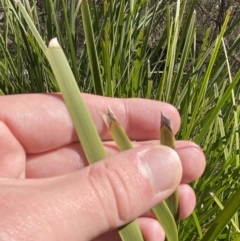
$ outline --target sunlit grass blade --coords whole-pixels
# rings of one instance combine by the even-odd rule
[[[175,149],[175,140],[172,129],[172,123],[171,119],[168,119],[161,111],[161,117],[160,134],[160,142],[161,144],[172,148],[173,149]]]
[[[0,96],[4,96],[5,95],[1,89],[0,90]]]
[[[38,43],[42,50],[42,51],[46,51],[47,47],[39,33],[35,25],[27,12],[25,8],[21,2],[20,0],[15,0],[15,1],[18,6],[18,7],[22,14],[28,24],[28,26],[31,30]],[[14,8],[12,8],[13,10],[14,12]],[[16,15],[17,17],[17,14]]]
[[[109,48],[108,41],[102,41],[102,53],[104,72],[104,76],[103,76],[107,86],[106,90],[107,96],[112,97],[114,96],[113,89],[112,81],[111,76],[110,58],[109,53]]]
[[[225,209],[224,208],[223,204],[221,202],[214,193],[210,192],[210,194],[213,198],[216,203],[221,210]],[[232,225],[239,234],[240,234],[240,230],[238,226],[235,222],[234,219],[229,220],[231,221]]]
[[[73,71],[75,78],[76,79],[80,79],[79,72],[76,59],[76,55],[74,47],[73,38],[72,33],[73,35],[73,31],[71,31],[71,27],[72,29],[74,25],[71,25],[69,22],[67,14],[67,7],[65,3],[65,0],[62,0],[63,12],[64,17],[64,21],[66,26],[67,33],[66,33],[68,40],[70,52],[71,58],[71,62],[73,66]]]
[[[103,118],[110,132],[113,139],[117,145],[120,151],[124,151],[132,148],[133,147],[131,142],[125,132],[123,128],[119,123],[116,117],[113,112],[109,107],[107,115],[105,114],[103,114]]]
[[[14,61],[11,57],[11,55],[8,49],[3,47],[5,46],[3,45],[7,45],[6,44],[2,36],[0,34],[0,45],[4,51],[2,54],[4,54],[5,59],[6,61],[5,65],[2,66],[6,68],[6,66],[10,65],[12,71],[12,75],[17,76],[17,69],[15,65],[14,66]],[[9,78],[5,78],[6,81]],[[3,63],[3,61],[0,62]]]
[[[172,126],[171,119],[169,119],[162,113],[161,112],[161,117],[160,136],[160,143],[173,149],[175,149],[175,139],[172,130]],[[166,199],[166,202],[176,221],[177,220],[178,220],[179,211],[178,210],[178,191],[176,190],[170,197]]]
[[[184,48],[183,48],[179,64],[177,71],[176,80],[175,78],[174,84],[172,88],[172,93],[177,93],[177,89],[178,90],[181,83],[181,79],[183,79],[184,70],[190,53],[193,41],[193,37],[195,32],[194,27],[195,23],[196,13],[194,12],[191,19],[185,41]],[[177,95],[176,94],[172,94],[170,98],[170,103],[176,103],[177,97]]]
[[[196,100],[195,106],[193,111],[192,116],[189,123],[187,132],[186,137],[188,139],[189,139],[191,131],[193,130],[194,124],[196,120],[197,113],[199,112],[200,104],[201,104],[201,100],[204,99],[206,92],[207,86],[209,82],[210,76],[212,70],[217,57],[217,55],[219,51],[223,36],[226,30],[228,22],[230,17],[231,11],[229,10],[226,17],[220,33],[216,41],[215,45],[209,64],[205,74],[201,82],[201,87],[198,94],[198,98]]]
[[[175,220],[166,202],[164,201],[163,201],[151,209],[155,215],[157,219],[161,225],[165,233],[167,241],[178,241],[178,231]]]
[[[18,21],[14,24],[18,26],[15,33],[15,37],[17,52],[24,52],[24,54],[18,54],[17,62],[17,69],[19,78],[22,82],[23,87],[25,91],[34,92],[36,91],[36,89],[40,92],[46,91],[56,85],[55,80],[51,74],[44,76],[46,70],[49,74],[48,67],[45,62],[44,56],[43,54],[47,47],[36,26],[36,24],[31,18],[33,12],[28,8],[29,14],[25,8],[30,3],[24,2],[25,5],[19,0],[13,0],[17,4],[12,4],[12,2],[8,1],[9,6],[14,14],[14,16]],[[28,81],[22,81],[26,78],[22,73],[25,71],[27,73]],[[27,59],[29,61],[24,61]],[[25,23],[26,21],[27,25]]]
[[[153,86],[153,81],[152,80],[148,80],[147,86],[147,90],[146,97],[147,99],[151,99],[151,94]]]
[[[144,241],[144,239],[141,232],[140,228],[136,220],[133,221],[125,225],[120,228],[119,229],[119,234],[122,240],[123,241],[130,241],[135,240],[140,241]]]
[[[136,56],[136,59],[134,64],[134,68],[132,68],[133,75],[132,80],[132,92],[131,96],[134,97],[134,96],[139,97],[140,89],[141,88],[139,88],[142,83],[140,82],[142,82],[140,74],[141,67],[143,63],[143,60],[141,59],[142,53],[143,38],[144,32],[142,31],[139,32],[138,40]]]
[[[202,238],[203,236],[200,223],[197,216],[195,211],[193,211],[192,215],[197,229],[199,237]]]
[[[224,207],[224,209],[219,213],[211,224],[211,225],[201,240],[202,241],[214,241],[219,235],[222,231],[226,225],[231,219],[238,210],[240,207],[240,188],[238,188],[236,192],[233,194],[232,194],[227,203]]]
[[[178,239],[178,233],[176,224],[173,216],[165,201],[162,201],[161,203],[157,205],[152,209],[157,219],[160,223],[164,230],[168,241],[177,241]],[[109,107],[107,115],[103,115],[103,117],[108,127],[110,132],[120,151],[122,151],[127,150],[132,148],[132,144],[121,125],[120,125],[111,109]]]
[[[171,7],[167,6],[167,53],[165,65],[164,70],[162,77],[160,81],[161,82],[159,90],[158,97],[159,100],[163,100],[169,102],[171,97],[172,79],[174,74],[174,70],[176,59],[179,56],[176,56],[177,50],[177,43],[179,38],[179,34],[181,23],[182,15],[184,11],[186,3],[186,0],[182,2],[181,8],[180,6],[180,2],[182,1],[177,0],[176,3],[175,17],[174,21],[172,20],[170,8]]]
[[[240,140],[239,129],[239,120],[237,116],[237,110],[236,97],[233,89],[231,92],[232,99],[232,103],[234,110],[234,129],[236,134],[235,137],[236,149],[239,150],[240,150],[240,143],[239,138]],[[222,43],[226,60],[228,72],[228,76],[229,76],[230,83],[232,83],[232,78],[231,69],[229,61],[229,58],[227,52],[226,45],[223,39],[222,38]],[[239,167],[240,163],[240,157],[239,152],[236,156],[236,167]]]
[[[195,141],[198,145],[202,141],[204,137],[209,130],[209,128],[217,114],[224,105],[224,104],[229,97],[231,96],[232,92],[232,91],[237,83],[239,83],[240,77],[240,71],[238,71],[238,72],[233,79],[231,84],[228,87],[225,92],[223,96],[219,101],[212,112],[211,116],[208,119],[205,124],[200,131],[198,135],[194,139],[194,143]]]
[[[100,95],[104,95],[104,93],[102,83],[103,83],[100,71],[100,63],[98,59],[95,42],[92,25],[92,22],[89,8],[88,1],[86,0],[82,0],[81,5],[81,10],[83,22],[83,26],[85,35],[87,51],[88,55],[89,62],[92,75],[92,81],[94,88],[94,93]]]
[[[89,163],[93,163],[102,159],[106,157],[107,155],[104,148],[95,126],[91,118],[88,110],[84,102],[71,70],[66,58],[63,52],[56,39],[53,39],[49,44],[46,54],[55,76],[67,107],[76,129],[79,138]]]
[[[169,101],[170,99],[170,93],[171,85],[172,81],[170,81],[173,75],[175,59],[176,58],[177,42],[179,37],[180,25],[181,25],[180,18],[180,0],[178,0],[177,3],[176,11],[175,16],[175,20],[173,24],[173,29],[172,27],[173,32],[169,35],[169,41],[167,55],[166,66],[168,67],[166,83],[166,87],[164,95],[165,95],[165,101]],[[182,1],[182,8],[186,7],[185,6],[184,2],[187,3],[185,2],[187,1]],[[159,97],[162,98],[162,96]]]
[[[170,8],[167,4],[166,11],[167,22],[166,26],[167,38],[166,36],[167,49],[166,62],[165,60],[164,70],[160,80],[160,83],[158,89],[157,98],[160,100],[164,100],[163,96],[164,88],[166,84],[168,73],[167,69],[169,68],[169,62],[172,62],[173,64],[174,59],[171,60],[170,56],[171,56],[170,48],[171,46],[171,36],[173,29],[173,23],[171,20],[170,12]],[[175,55],[175,51],[173,54]],[[172,71],[171,68],[170,71]]]

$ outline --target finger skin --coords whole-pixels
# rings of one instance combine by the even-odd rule
[[[136,220],[140,228],[145,241],[164,241],[165,239],[165,234],[163,229],[157,220],[153,218],[145,217],[140,217],[136,219]],[[121,239],[119,233],[115,230],[108,232],[93,240],[91,241],[121,241]]]
[[[62,163],[59,163],[59,158],[55,159],[55,154],[53,159],[46,154],[46,157],[45,155],[39,159],[37,158],[27,163],[27,169],[28,177],[33,178],[37,178],[50,177],[56,175],[56,176],[66,174],[77,170],[83,166],[83,160],[80,161],[81,164],[79,164],[80,154],[75,156],[77,158],[67,159]],[[192,181],[197,178],[201,175],[204,169],[205,163],[204,155],[201,156],[202,152],[200,148],[196,147],[196,145],[189,142],[184,141],[176,145],[180,147],[180,151],[179,149],[178,154],[181,158],[181,162],[183,166],[183,176],[181,182],[184,183],[183,180]],[[196,200],[194,192],[190,186],[183,184],[182,183],[179,187],[180,216],[180,220],[187,218],[192,212],[195,206]],[[191,149],[196,152],[195,156],[199,158],[188,159],[188,153]],[[186,148],[182,149],[183,144],[185,142]],[[187,155],[184,155],[183,150],[185,150]],[[196,165],[190,165],[193,161]],[[78,146],[78,144],[75,144],[75,148]],[[59,155],[63,153],[61,150]],[[187,144],[189,147],[189,151],[188,151]],[[67,151],[64,148],[63,152]],[[72,154],[68,156],[73,156]],[[191,157],[194,155],[190,155]]]
[[[177,141],[176,144],[176,150],[181,160],[183,168],[183,174],[181,182],[184,183],[188,183],[193,181],[200,177],[203,173],[205,169],[206,163],[205,155],[200,147],[194,143],[189,141]]]
[[[181,220],[185,219],[190,216],[194,209],[196,204],[196,198],[195,194],[193,190],[189,185],[185,184],[181,184],[178,188],[179,196],[179,211],[180,209],[179,216],[179,220]]]
[[[27,155],[26,177],[31,178],[39,178],[56,176],[66,174],[70,172],[75,171],[87,165],[87,161],[82,149],[78,142],[51,151],[39,154],[31,154]],[[200,147],[193,143],[189,141],[176,141],[176,150],[181,160],[183,168],[183,174],[181,182],[184,183],[188,183],[193,181],[201,176],[205,168],[206,163],[204,154]],[[116,146],[113,142],[104,143],[108,155],[112,155],[118,153]],[[151,142],[147,142],[148,145],[153,144],[157,145],[158,141]],[[135,141],[135,146],[141,145],[141,142],[136,145]]]
[[[37,178],[50,177],[62,175],[82,169],[87,163],[80,146],[70,118],[61,96],[57,94],[36,94],[0,97],[1,108],[0,113],[0,132],[7,141],[2,143],[1,152],[2,159],[0,165],[0,177],[23,178],[26,164],[26,178]],[[63,191],[58,187],[66,187],[65,183],[57,183],[65,177],[50,179],[34,180],[16,183],[8,180],[0,180],[0,184],[4,185],[1,201],[0,200],[1,210],[6,210],[4,224],[9,226],[2,233],[0,227],[0,240],[10,240],[10,233],[14,233],[18,240],[36,240],[31,230],[43,228],[47,232],[43,234],[42,241],[46,238],[45,234],[49,234],[52,239],[59,235],[61,241],[64,234],[69,240],[69,230],[76,229],[75,223],[67,211],[69,207],[67,199],[61,195]],[[88,95],[83,95],[102,140],[108,140],[110,137],[99,113],[106,111],[106,106],[110,106],[127,132],[131,139],[138,140],[158,139],[159,117],[160,110],[166,115],[173,119],[174,133],[178,130],[180,123],[180,118],[175,108],[168,104],[155,101],[136,99],[111,99],[103,97]],[[201,175],[205,167],[205,158],[200,148],[191,142],[176,141],[177,151],[182,163],[183,169],[182,183],[191,182]],[[180,219],[186,218],[192,211],[196,202],[193,190],[187,184],[180,184],[179,191]],[[155,219],[142,217],[138,220],[145,237],[146,241],[154,241],[157,236],[164,240],[161,227],[154,225]],[[117,150],[115,145],[105,142],[109,154],[115,154]],[[110,240],[117,235],[114,232],[110,235],[101,236]],[[61,225],[63,229],[61,238],[58,232]],[[108,229],[113,229],[117,224],[108,225]],[[52,223],[59,223],[57,227],[52,227]],[[25,210],[25,213],[19,214],[19,210]],[[78,186],[76,193],[82,190]],[[122,222],[126,222],[127,218],[123,218]],[[12,184],[6,187],[4,183]],[[64,177],[72,176],[72,173]],[[82,199],[76,199],[82,203]],[[37,213],[32,213],[33,209]],[[30,223],[25,221],[30,219]],[[91,224],[85,226],[89,228]],[[64,223],[59,222],[63,219]],[[75,177],[75,181],[79,179]]]
[[[6,123],[6,124],[25,149],[27,153],[40,153],[61,147],[77,141],[78,139],[66,107],[60,94],[30,94],[26,95],[4,96],[0,97],[0,120]],[[143,99],[122,99],[103,97],[94,95],[84,94],[82,95],[93,119],[97,129],[100,135],[103,140],[111,138],[107,128],[100,114],[106,112],[108,106],[112,109],[122,125],[131,139],[135,140],[158,139],[159,133],[158,133],[160,122],[160,111],[173,120],[173,128],[175,133],[180,125],[180,118],[178,112],[172,105],[162,102]]]
[[[178,141],[176,144],[176,148],[182,164],[183,168],[183,174],[181,182],[183,183],[179,186],[180,218],[181,220],[187,218],[192,212],[195,206],[196,198],[194,192],[190,186],[183,184],[185,182],[189,182],[194,180],[199,177],[202,173],[204,169],[205,165],[205,158],[203,153],[201,149],[195,144],[191,142],[185,141]],[[66,155],[66,158],[61,165],[61,163],[58,158],[55,159],[54,153],[49,153],[40,157],[36,157],[35,159],[27,161],[27,169],[28,177],[35,178],[50,177],[56,174],[56,176],[75,171],[87,164],[84,164],[84,160],[81,159],[82,153],[76,154],[79,149],[79,144],[77,143],[72,147],[67,149],[59,150],[59,154],[56,156],[63,156],[66,151],[71,153],[70,155]],[[114,144],[108,151],[112,155],[117,153],[116,149]],[[73,148],[76,152],[73,156]],[[53,155],[53,158],[50,157]]]
[[[0,158],[0,179],[1,177],[10,178],[23,178],[25,177],[25,173],[26,159],[25,151],[21,145],[9,129],[4,123],[0,121]]]
[[[158,162],[160,166],[154,170],[161,175],[161,180],[169,180],[163,190],[157,191],[156,186],[149,174],[146,164],[143,160],[143,155],[148,150],[152,149],[152,146],[140,147],[124,152],[120,153],[70,174],[50,179],[27,179],[23,180],[5,179],[2,183],[0,198],[1,213],[0,222],[0,240],[22,240],[26,241],[35,240],[55,241],[54,240],[84,241],[93,239],[106,232],[121,226],[138,217],[171,194],[177,187],[181,178],[181,163],[176,153],[168,147],[157,147],[161,153],[160,159],[164,160],[164,162]],[[165,168],[172,171],[165,172]]]
[[[157,220],[152,218],[141,217],[137,219],[137,223],[138,222],[140,227],[145,241],[164,241],[165,239],[165,234],[163,229],[160,224]]]
[[[64,146],[60,148],[48,151],[41,154],[28,154],[26,162],[26,178],[44,178],[58,176],[70,173],[81,169],[87,165],[87,161],[82,148],[79,142]]]

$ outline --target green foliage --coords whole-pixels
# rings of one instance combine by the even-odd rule
[[[37,32],[31,31],[30,21],[26,21],[13,0],[0,0],[5,12],[3,27],[0,32],[0,89],[4,94],[34,92],[49,92],[59,90],[45,55],[45,48],[40,35],[47,44],[52,37],[57,37],[71,67],[81,91],[93,93],[102,93],[107,96],[122,97],[141,97],[170,102],[178,108],[182,118],[182,125],[180,131],[177,135],[177,139],[190,139],[200,144],[206,154],[207,166],[204,175],[192,185],[197,194],[197,205],[193,216],[179,223],[179,240],[213,240],[218,236],[217,240],[239,240],[239,213],[238,208],[240,204],[239,195],[239,175],[240,163],[239,156],[240,84],[240,72],[234,68],[234,55],[240,44],[240,37],[236,37],[226,48],[225,37],[233,33],[237,25],[231,25],[231,12],[226,13],[221,30],[217,33],[218,38],[213,38],[212,29],[204,29],[201,35],[204,39],[197,39],[196,34],[195,10],[198,0],[169,1],[166,5],[161,1],[153,2],[145,0],[111,1],[104,0],[98,3],[92,0],[88,0],[94,37],[90,46],[95,46],[96,54],[91,54],[88,48],[89,44],[84,42],[84,36],[90,27],[83,28],[80,10],[82,6],[80,1],[55,0],[41,1],[41,7],[29,0],[23,1],[24,6],[36,28]],[[157,40],[154,44],[149,41],[156,29],[160,29]],[[225,206],[227,211],[232,205],[231,216],[223,215]],[[214,230],[219,232],[212,237],[208,230]],[[239,23],[240,19],[235,18],[233,23]],[[100,85],[96,82],[96,78],[101,81]],[[93,68],[95,62],[97,69]]]

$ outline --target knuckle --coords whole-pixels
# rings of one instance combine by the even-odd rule
[[[92,165],[90,169],[89,176],[90,184],[93,189],[97,199],[101,207],[105,212],[107,220],[109,227],[116,227],[121,223],[125,223],[128,219],[131,208],[131,194],[130,196],[131,191],[128,186],[128,181],[129,177],[123,167],[119,167],[119,166],[112,163],[105,163],[103,162],[99,165]]]

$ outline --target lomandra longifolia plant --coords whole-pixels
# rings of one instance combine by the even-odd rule
[[[169,1],[167,6],[161,1],[129,1],[105,0],[100,4],[93,1],[58,1],[52,0],[44,1],[44,15],[31,1],[0,0],[5,10],[4,31],[0,31],[0,87],[4,93],[61,91],[90,164],[107,156],[81,96],[82,91],[114,97],[142,97],[169,102],[178,108],[182,118],[182,124],[176,139],[193,140],[202,147],[206,155],[207,165],[204,175],[192,185],[197,195],[197,204],[193,215],[186,220],[176,223],[178,216],[178,196],[176,192],[169,198],[152,209],[165,231],[168,241],[173,240],[238,240],[240,235],[239,224],[240,183],[239,168],[239,128],[240,110],[239,105],[240,71],[233,71],[232,59],[240,44],[239,36],[231,44],[225,40],[239,24],[240,20],[230,21],[231,9],[227,12],[217,39],[210,39],[212,29],[207,29],[202,40],[197,39],[196,19],[198,15],[195,10],[198,0]],[[106,111],[103,116],[113,138],[121,151],[132,148],[131,142],[112,111],[106,105]],[[175,139],[171,133],[171,122],[163,113],[159,125],[160,143],[174,148]],[[118,230],[122,240],[144,240],[137,224],[134,220]],[[154,47],[149,54],[149,40],[155,30],[161,28]],[[84,44],[79,49],[78,40],[80,35],[77,28],[82,25]],[[156,57],[161,49],[165,54],[161,60],[161,72]],[[10,41],[17,43],[8,48]]]

